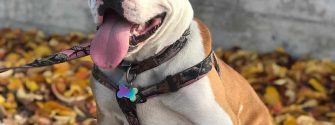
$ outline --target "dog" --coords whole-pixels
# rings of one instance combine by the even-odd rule
[[[211,44],[212,40],[208,28],[199,20],[194,18],[194,12],[189,0],[89,0],[89,6],[95,21],[99,27],[96,36],[92,42],[91,51],[92,58],[94,62],[103,72],[107,76],[114,81],[125,81],[125,77],[126,71],[120,69],[118,66],[122,60],[130,62],[138,62],[156,55],[179,39],[188,28],[189,34],[186,45],[172,58],[156,67],[137,75],[136,79],[131,82],[133,86],[144,87],[153,85],[159,81],[163,80],[170,75],[175,74],[195,65],[204,60],[212,51]],[[182,88],[175,92],[164,94],[150,98],[144,103],[136,105],[136,110],[140,124],[145,125],[270,125],[273,123],[269,112],[247,81],[231,68],[219,59],[218,61],[220,72],[212,70],[203,77],[192,84]],[[119,105],[115,92],[107,88],[94,78],[91,78],[91,86],[97,103],[98,115],[98,123],[101,125],[126,125],[130,124]],[[142,35],[146,37],[134,47],[129,42],[132,36],[138,37]],[[153,28],[155,32],[150,32]]]

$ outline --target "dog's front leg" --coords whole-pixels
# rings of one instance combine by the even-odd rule
[[[128,125],[128,123],[124,121],[126,120],[122,113],[121,109],[118,106],[114,92],[105,87],[92,78],[91,81],[91,87],[95,97],[97,103],[98,113],[98,124],[101,125]]]
[[[196,125],[233,125],[232,121],[230,117],[219,105],[215,100],[212,92],[210,86],[209,81],[207,77],[204,78],[189,86],[185,87],[177,92],[163,97],[162,100],[163,103],[176,112],[177,112],[182,115]]]

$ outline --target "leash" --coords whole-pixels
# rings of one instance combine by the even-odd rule
[[[88,56],[90,53],[90,44],[89,42],[87,43],[81,44],[55,54],[39,59],[35,60],[31,63],[27,64],[23,66],[17,67],[9,67],[1,68],[0,66],[0,73],[2,73],[11,70],[25,70],[31,68],[35,68],[40,67],[49,66],[62,63],[73,60],[83,57]]]

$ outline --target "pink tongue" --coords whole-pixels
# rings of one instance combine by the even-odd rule
[[[111,14],[107,16],[106,16],[103,23],[100,27],[98,31],[96,32],[95,37],[92,42],[91,45],[90,51],[92,60],[97,66],[101,68],[110,70],[114,69],[119,65],[126,55],[128,51],[129,45],[129,40],[130,32],[132,24],[119,16],[116,14]]]

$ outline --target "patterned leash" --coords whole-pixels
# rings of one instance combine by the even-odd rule
[[[87,42],[73,47],[71,48],[60,52],[43,58],[39,59],[36,60],[31,63],[27,64],[23,66],[15,67],[8,67],[0,68],[0,73],[2,73],[11,70],[25,70],[31,68],[35,68],[40,67],[49,66],[66,62],[73,60],[90,55],[90,42]]]

